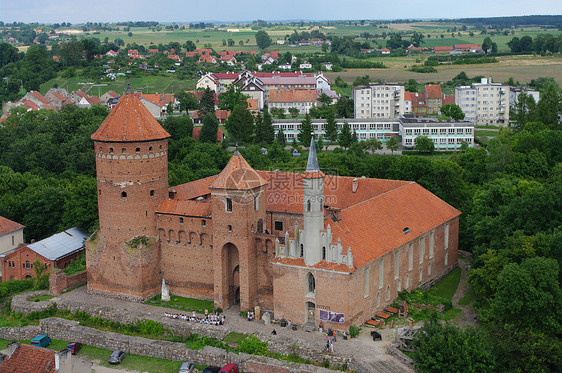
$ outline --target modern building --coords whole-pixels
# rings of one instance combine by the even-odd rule
[[[539,91],[524,87],[510,87],[510,91],[509,100],[510,108],[515,111],[517,110],[517,104],[519,97],[520,93],[524,93],[534,98],[535,103],[538,103],[540,99],[540,93]]]
[[[344,122],[348,122],[351,129],[357,133],[359,142],[373,138],[385,143],[393,136],[398,136],[400,144],[405,148],[413,148],[417,137],[425,135],[434,141],[436,150],[460,150],[462,143],[466,142],[470,148],[474,145],[474,123],[465,121],[458,122],[452,121],[440,121],[433,117],[402,117],[397,119],[336,119],[338,130],[342,128]],[[273,124],[276,133],[282,130],[288,143],[296,139],[301,128],[301,120],[295,119],[274,119]],[[311,119],[315,135],[325,137],[325,119]]]
[[[278,108],[282,109],[288,114],[290,108],[295,108],[299,110],[299,114],[308,114],[310,109],[317,105],[317,94],[316,90],[288,89],[269,90],[269,108]]]
[[[37,259],[41,264],[45,265],[48,271],[57,268],[62,269],[66,268],[71,261],[76,259],[80,253],[84,251],[84,241],[88,238],[87,234],[75,227],[61,232],[42,240],[25,245],[21,245],[0,255],[0,259],[2,268],[3,280],[21,280],[37,276],[34,267],[34,263]]]
[[[399,130],[401,143],[404,148],[409,148],[413,149],[415,145],[415,139],[420,136],[425,136],[431,139],[434,143],[436,150],[446,151],[449,150],[459,150],[464,142],[471,148],[474,144],[474,127],[473,123],[464,121],[460,122],[437,121],[429,118],[401,118],[399,121]]]
[[[379,119],[383,118],[392,119],[404,114],[404,85],[400,84],[382,83],[371,83],[366,86],[358,86],[353,88],[354,110],[354,117],[358,119],[363,119],[374,118]]]
[[[465,120],[473,122],[477,125],[508,125],[509,119],[510,86],[502,83],[492,83],[491,79],[483,78],[480,83],[473,83],[469,86],[461,86],[455,88],[455,103],[460,106],[465,115]]]

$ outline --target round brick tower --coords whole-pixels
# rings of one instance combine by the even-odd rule
[[[94,140],[98,191],[99,231],[90,238],[87,247],[88,291],[128,297],[136,299],[145,299],[159,292],[161,283],[159,246],[157,235],[155,211],[168,194],[168,178],[167,139],[170,135],[166,132],[134,94],[126,93],[91,138]]]

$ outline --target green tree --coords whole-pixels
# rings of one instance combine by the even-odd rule
[[[362,148],[363,149],[372,153],[373,153],[377,150],[381,150],[383,149],[383,145],[380,141],[375,138],[370,138],[370,139],[363,141],[360,143]]]
[[[203,115],[204,116],[208,113],[214,113],[215,111],[215,104],[214,91],[213,91],[208,87],[207,86],[201,97],[201,99],[199,105],[199,109]]]
[[[186,92],[182,91],[177,93],[176,93],[175,97],[179,102],[179,110],[180,112],[185,111],[186,113],[190,110],[194,110],[198,108],[199,107],[199,103],[197,99],[193,93],[191,92]]]
[[[227,120],[225,124],[229,134],[231,136],[238,142],[246,142],[246,143],[251,141],[251,137],[254,132],[254,117],[247,108],[243,105],[237,105],[231,113]]]
[[[416,80],[412,78],[413,79],[409,79],[407,83],[406,82],[405,90],[411,92],[418,92],[418,84]]]
[[[416,371],[430,373],[465,372],[469,373],[486,372],[495,372],[494,360],[488,340],[481,330],[470,327],[460,329],[450,325],[442,325],[435,315],[432,320],[417,333],[413,341],[415,348],[413,358]]]
[[[201,131],[199,135],[199,141],[209,143],[216,143],[217,139],[217,135],[219,123],[214,113],[212,112],[208,112],[203,119],[203,125]]]
[[[433,153],[434,149],[434,145],[433,140],[426,136],[419,136],[415,138],[415,148],[421,153]]]
[[[354,136],[352,132],[348,122],[344,121],[343,125],[338,137],[338,144],[342,147],[346,149],[350,147],[353,142],[353,136]]]
[[[173,140],[179,140],[186,137],[191,137],[193,132],[193,122],[188,115],[178,116],[168,116],[162,123],[163,128],[170,134]]]
[[[336,103],[336,113],[335,113],[338,118],[353,118],[354,114],[354,104],[353,100],[346,96],[342,96]]]
[[[266,31],[260,30],[255,35],[256,43],[259,48],[263,50],[270,46],[272,44],[272,40],[270,36],[268,35]]]
[[[550,84],[545,91],[541,93],[537,108],[538,120],[547,125],[552,129],[558,130],[562,129],[560,125],[560,116],[562,112],[562,97],[558,88],[554,84]]]
[[[337,124],[334,117],[334,113],[331,109],[326,117],[325,134],[326,138],[330,141],[333,142],[337,141],[338,137]]]
[[[442,114],[443,115],[456,121],[464,120],[465,116],[465,115],[459,105],[453,104],[446,104],[441,106],[440,110]]]
[[[393,154],[394,151],[398,150],[398,140],[397,136],[391,136],[389,140],[387,141],[386,145],[387,149],[391,150],[392,154]]]
[[[286,145],[286,139],[282,129],[281,127],[277,133],[276,138],[276,139],[279,144],[280,147],[284,149]]]
[[[416,47],[418,47],[422,44],[423,44],[424,35],[420,32],[414,32],[412,35],[411,39],[411,43]]]
[[[492,47],[492,43],[493,43],[490,37],[486,37],[482,43],[482,48],[486,54],[491,51]]]
[[[310,115],[306,114],[304,119],[301,123],[301,128],[298,133],[297,137],[300,143],[304,146],[309,146],[314,129],[312,124]]]
[[[241,105],[247,108],[247,101],[246,101],[249,97],[241,92],[241,86],[234,84],[230,84],[225,92],[219,95],[219,102],[218,106],[220,109],[233,111],[236,106]]]
[[[298,117],[300,112],[299,109],[295,108],[296,107],[292,107],[288,109],[288,110],[290,114],[293,118],[297,118]]]

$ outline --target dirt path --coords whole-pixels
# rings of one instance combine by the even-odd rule
[[[469,290],[469,286],[467,280],[467,266],[471,263],[464,260],[459,257],[458,262],[461,269],[461,277],[456,291],[452,299],[452,303],[453,307],[461,310],[462,312],[456,317],[451,322],[455,324],[460,327],[469,326],[475,326],[476,324],[474,320],[474,309],[472,305],[459,305],[459,301],[466,295]]]

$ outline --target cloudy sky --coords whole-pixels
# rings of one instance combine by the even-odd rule
[[[562,14],[562,1],[558,0],[463,0],[305,0],[260,0],[216,0],[212,1],[196,0],[123,0],[118,1],[102,0],[85,1],[69,0],[0,0],[0,20],[7,22],[19,21],[28,23],[33,22],[47,23],[64,22],[78,23],[89,22],[109,22],[134,20],[152,20],[162,22],[229,21],[249,21],[257,19],[272,20],[315,20],[368,19],[425,18],[451,18],[505,16],[547,14]]]

